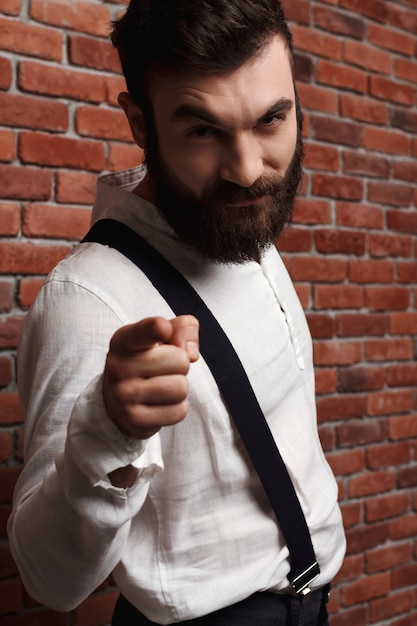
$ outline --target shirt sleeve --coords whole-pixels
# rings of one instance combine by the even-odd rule
[[[25,464],[15,490],[12,514],[8,526],[11,549],[28,593],[38,601],[58,610],[67,611],[74,608],[108,577],[121,558],[127,539],[132,518],[139,514],[146,497],[152,476],[163,467],[158,434],[144,442],[125,438],[107,417],[101,394],[101,378],[110,339],[116,330],[125,323],[115,313],[110,304],[88,289],[68,280],[50,279],[44,286],[26,319],[18,353],[19,390],[26,423],[25,436]],[[113,487],[107,476],[108,472],[133,462],[139,469],[138,477],[129,489]]]

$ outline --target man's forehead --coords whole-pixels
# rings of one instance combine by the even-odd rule
[[[290,54],[286,45],[280,37],[275,37],[262,49],[261,53],[234,71],[224,74],[211,74],[205,75],[188,72],[177,73],[170,75],[154,74],[150,81],[150,98],[153,105],[173,117],[183,116],[187,111],[191,112],[193,107],[211,112],[215,115],[228,108],[238,106],[244,109],[248,108],[261,115],[280,99],[294,100],[294,87]]]

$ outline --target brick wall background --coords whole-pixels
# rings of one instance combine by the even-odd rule
[[[331,598],[332,626],[409,626],[417,624],[417,216],[417,0],[284,0],[295,38],[297,84],[306,116],[306,173],[293,227],[279,244],[307,314],[314,340],[320,434],[329,461],[337,477],[348,540],[348,553]],[[126,0],[0,0],[0,622],[6,626],[98,626],[109,622],[116,593],[109,580],[72,614],[58,614],[36,604],[24,591],[8,551],[5,526],[10,509],[13,486],[22,464],[23,419],[16,392],[15,352],[23,319],[46,273],[87,230],[97,173],[133,166],[141,160],[115,98],[124,87],[115,56],[107,41],[109,20],[122,10]]]

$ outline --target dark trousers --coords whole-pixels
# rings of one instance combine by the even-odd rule
[[[245,600],[205,616],[178,623],[187,626],[328,626],[328,615],[326,607],[330,585],[322,589],[314,592],[306,603],[302,604],[298,598],[287,595],[282,595],[271,593],[256,593]],[[148,619],[121,595],[116,605],[111,626],[161,626]]]

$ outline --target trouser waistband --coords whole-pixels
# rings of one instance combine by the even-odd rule
[[[230,626],[234,624],[240,626],[297,626],[301,624],[308,626],[326,626],[328,617],[326,606],[330,589],[330,584],[320,589],[313,591],[308,602],[303,605],[297,597],[269,592],[259,592],[242,601],[204,616],[184,621],[172,623],[188,626]],[[115,608],[112,622],[112,626],[161,626],[156,622],[151,621],[143,614],[121,594]]]

